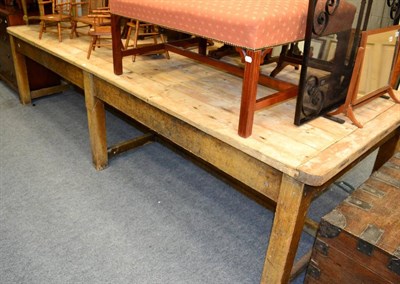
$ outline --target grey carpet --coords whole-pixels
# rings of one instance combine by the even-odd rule
[[[108,168],[98,173],[92,166],[85,108],[83,97],[72,90],[34,101],[34,106],[24,106],[19,103],[17,95],[0,82],[0,283],[259,283],[273,217],[272,213],[241,194],[223,182],[167,148],[157,143],[150,144],[112,159]],[[111,144],[137,135],[139,131],[108,113],[107,118],[108,139]],[[334,207],[337,202],[347,195],[333,186],[329,191],[315,202],[310,211],[313,218],[317,220]],[[367,161],[345,178],[354,185],[362,182],[369,173],[371,163]],[[302,255],[311,247],[313,239],[304,233],[298,255]],[[293,282],[301,284],[304,274]]]

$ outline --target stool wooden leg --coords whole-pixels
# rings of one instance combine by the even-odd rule
[[[206,54],[207,56],[207,39],[203,38],[200,38],[200,40],[198,46],[198,53],[205,56]]]
[[[245,55],[245,66],[242,89],[241,105],[240,109],[239,126],[238,133],[240,137],[247,137],[251,136],[254,117],[255,107],[256,102],[257,88],[259,76],[259,71],[261,60],[261,50],[254,51],[252,50],[248,50]]]
[[[113,64],[114,74],[119,75],[123,73],[122,53],[123,45],[122,47],[121,36],[121,30],[120,23],[121,17],[114,14],[112,14],[111,17],[112,42],[112,44]]]
[[[290,45],[283,45],[282,48],[277,64],[277,65],[273,71],[271,72],[270,76],[273,77],[274,77],[284,69],[288,64],[289,63],[285,61],[285,59],[289,46]]]

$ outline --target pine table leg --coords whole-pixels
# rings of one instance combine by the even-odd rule
[[[373,171],[377,170],[387,161],[396,153],[394,152],[400,151],[400,129],[398,129],[396,134],[382,145],[380,147],[378,151],[376,159],[374,164]]]
[[[18,47],[15,43],[14,36],[10,36],[10,41],[12,53],[14,64],[15,71],[18,87],[19,94],[21,103],[25,105],[31,103],[31,97],[28,77],[25,57],[24,55],[18,52]]]
[[[284,174],[283,176],[275,214],[273,226],[269,243],[262,276],[261,283],[288,283],[295,256],[308,210],[312,199],[312,192],[308,192],[303,184]]]
[[[84,80],[85,104],[86,104],[87,112],[88,124],[90,140],[92,152],[92,158],[94,166],[97,170],[101,170],[107,167],[108,163],[107,144],[106,137],[106,133],[105,112],[104,103],[100,100],[96,98],[96,91],[93,80],[93,75],[83,70]]]

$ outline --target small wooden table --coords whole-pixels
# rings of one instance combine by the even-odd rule
[[[31,102],[25,63],[25,56],[30,58],[59,74],[72,83],[84,89],[93,161],[97,170],[106,168],[108,161],[104,104],[108,104],[143,124],[159,135],[164,137],[268,198],[276,203],[276,211],[261,282],[266,283],[287,283],[308,209],[313,198],[323,191],[331,182],[346,172],[367,155],[380,146],[375,166],[380,165],[390,157],[399,146],[400,120],[400,106],[391,100],[379,99],[357,109],[357,117],[363,122],[364,128],[360,129],[347,120],[344,124],[338,124],[330,120],[319,118],[300,127],[293,125],[295,102],[290,100],[256,113],[254,122],[253,135],[245,140],[236,134],[241,87],[241,79],[177,55],[171,55],[171,60],[157,60],[142,56],[132,63],[130,58],[126,58],[124,75],[116,76],[113,72],[111,50],[106,48],[96,50],[91,59],[85,59],[89,38],[66,39],[60,44],[55,36],[37,41],[38,26],[23,26],[9,28],[21,100],[25,105]],[[258,91],[269,92],[267,88],[260,86]]]

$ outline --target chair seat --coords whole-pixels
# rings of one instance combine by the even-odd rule
[[[73,20],[87,25],[94,25],[95,19],[93,17],[89,17],[87,14],[86,16],[77,17]],[[96,23],[99,25],[110,25],[111,23],[110,19],[104,19],[102,23]]]
[[[63,21],[68,21],[72,18],[68,15],[60,14],[50,14],[48,15],[44,15],[39,17],[40,20],[49,21],[56,21],[54,22]]]
[[[111,38],[111,26],[98,26],[95,28],[91,28],[88,33],[91,36],[110,36]]]

